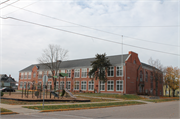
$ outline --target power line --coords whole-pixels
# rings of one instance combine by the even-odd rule
[[[86,28],[98,31],[110,34],[119,36],[123,36],[122,35],[114,33],[102,30],[90,27],[75,23],[64,20],[57,18],[53,17],[43,14],[32,11],[22,8],[12,5],[10,5],[16,8],[21,9],[25,11],[26,11],[39,15],[49,18],[60,21],[75,25],[76,25]],[[162,43],[156,42],[145,40],[140,39],[136,38],[128,37],[130,36],[123,35],[125,37],[137,40],[148,42],[155,43],[163,45],[171,46],[180,47],[176,45]]]
[[[70,33],[83,36],[96,39],[103,41],[114,43],[118,44],[122,44],[122,43],[115,41],[113,41],[105,39],[92,36],[83,34],[70,31],[57,28],[56,28],[49,26],[44,25],[32,22],[19,19],[11,17],[5,17],[7,18],[1,17],[0,18],[5,19],[13,19],[18,21],[25,22],[27,23],[36,25],[52,29],[61,31]],[[151,51],[163,53],[173,55],[180,56],[179,54],[176,54],[162,51],[151,49],[141,47],[127,44],[123,43],[123,45],[124,45],[137,48],[142,49],[148,50]]]
[[[9,1],[10,0],[7,0],[1,3],[0,4],[0,5],[5,3]]]
[[[20,0],[18,0],[14,2],[5,6],[1,8],[0,9],[0,10],[6,7],[15,3],[19,1]]]
[[[37,0],[37,1],[23,7],[21,8],[25,8],[30,6],[40,1],[41,0]],[[3,16],[11,14],[19,10],[18,8],[17,10],[15,10],[11,12],[4,15]]]

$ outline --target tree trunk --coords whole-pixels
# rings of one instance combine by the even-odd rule
[[[174,93],[175,95],[175,90],[173,90],[173,97],[175,97],[175,96]]]
[[[169,98],[170,96],[170,87],[169,89]]]

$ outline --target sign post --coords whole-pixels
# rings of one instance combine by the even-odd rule
[[[44,99],[45,91],[44,91],[46,83],[48,79],[48,77],[49,76],[45,75],[43,77],[43,110],[44,108]]]

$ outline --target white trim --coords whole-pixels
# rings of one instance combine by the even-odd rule
[[[82,68],[81,71],[81,78],[87,78],[87,72],[87,68]],[[86,76],[83,76],[83,72],[84,74],[85,72]]]
[[[116,91],[120,91],[123,92],[123,86],[124,88],[123,84],[123,80],[116,80]],[[117,90],[117,81],[122,81],[122,90]],[[120,82],[118,83],[120,84]],[[120,86],[121,85],[119,85],[119,86]]]
[[[81,90],[87,90],[87,81],[81,81]],[[86,82],[86,89],[82,89],[82,82]]]
[[[99,88],[100,86],[99,90],[101,91],[105,91],[105,82],[101,81],[99,81],[100,85]],[[104,84],[103,83],[104,86],[104,90],[101,90],[101,86],[103,82]],[[101,82],[102,83],[100,83],[100,82]]]
[[[68,90],[71,90],[71,81],[67,81],[66,82],[67,84],[65,85],[68,86],[66,87]],[[67,82],[70,82],[70,88],[69,89],[67,88],[69,86],[67,85],[69,83]]]
[[[80,69],[74,69],[74,78],[80,78]],[[78,71],[75,70],[79,70],[79,77],[75,77],[75,73]]]
[[[123,65],[121,66],[116,66],[116,77],[123,77]],[[118,76],[117,75],[117,67],[122,67],[122,75]]]
[[[127,61],[131,55],[132,54],[128,55],[128,56],[125,61]]]
[[[88,91],[93,91],[94,89],[94,82],[95,81],[88,81]],[[93,88],[93,89],[89,89],[89,82],[91,82],[92,83],[93,82]],[[92,86],[92,84],[90,85]]]
[[[110,66],[110,72],[111,72],[111,67],[113,67],[113,76],[108,76],[109,69],[108,71],[107,69],[107,77],[114,77],[114,66]],[[111,74],[111,73],[110,73],[110,74]]]
[[[80,89],[75,89],[75,86],[76,82],[78,82],[78,86],[79,88],[80,84],[79,82],[81,81],[75,81],[74,82],[74,90],[78,90]]]
[[[114,91],[114,80],[108,80],[107,83],[107,91]],[[113,81],[113,90],[112,90],[108,90],[108,82],[111,81],[109,82]],[[110,84],[110,89],[111,89],[111,82]]]

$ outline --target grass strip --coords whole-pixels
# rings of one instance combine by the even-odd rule
[[[158,103],[162,102],[175,101],[180,100],[178,99],[148,99],[143,101],[146,101]]]
[[[12,112],[12,111],[4,108],[0,108],[0,112],[2,113],[3,112]]]
[[[111,98],[115,98],[127,100],[138,100],[143,99],[143,98],[137,95],[129,95],[131,94],[126,95],[112,94],[98,93],[79,93],[76,95],[83,95],[95,97],[102,97]]]
[[[80,109],[91,108],[102,108],[111,106],[115,107],[113,106],[123,106],[132,105],[143,104],[147,104],[145,103],[133,101],[126,101],[124,102],[117,102],[101,103],[96,103],[86,104],[82,104],[66,105],[54,105],[44,106],[44,109],[43,108],[43,106],[23,106],[23,107],[31,109],[44,110],[53,110],[64,109],[69,109],[67,110],[72,109],[78,109],[82,108]]]

